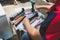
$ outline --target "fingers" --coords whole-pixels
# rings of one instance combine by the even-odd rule
[[[29,19],[28,18],[24,18],[23,22],[21,22],[25,25],[30,24]]]

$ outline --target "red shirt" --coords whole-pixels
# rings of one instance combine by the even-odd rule
[[[55,12],[56,16],[55,17],[51,22],[48,27],[46,31],[46,34],[45,35],[47,40],[60,40],[60,3],[59,5],[60,1],[60,0],[59,1],[56,5],[53,6],[56,8]]]

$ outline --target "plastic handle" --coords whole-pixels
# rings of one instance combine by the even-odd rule
[[[35,3],[35,0],[30,0],[30,2]]]

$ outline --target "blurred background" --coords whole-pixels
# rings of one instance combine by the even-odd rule
[[[13,37],[12,37],[6,40],[19,40],[20,37],[21,39],[21,35],[19,38],[18,35],[19,33],[19,35],[23,34],[21,33],[20,32],[21,31],[18,31],[16,32],[16,31],[12,26],[10,23],[10,17],[15,14],[21,11],[21,8],[28,8],[26,7],[31,8],[31,4],[30,0],[0,0],[0,4],[1,3],[4,10],[5,11],[8,22],[13,34]],[[34,0],[36,1],[34,7],[35,5],[36,10],[37,10],[46,16],[44,17],[46,18],[48,14],[47,13],[49,9],[53,4],[46,2],[43,0]],[[17,32],[18,32],[18,33],[18,34],[17,35]],[[45,7],[45,8],[44,9],[44,7]]]

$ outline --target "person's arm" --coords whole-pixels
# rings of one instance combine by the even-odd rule
[[[27,31],[33,40],[42,40],[39,30],[38,30],[31,26],[28,19],[26,17],[23,21],[23,23],[25,26]]]
[[[39,9],[44,8],[49,10],[53,5],[38,5],[40,6],[35,6],[36,9]]]

